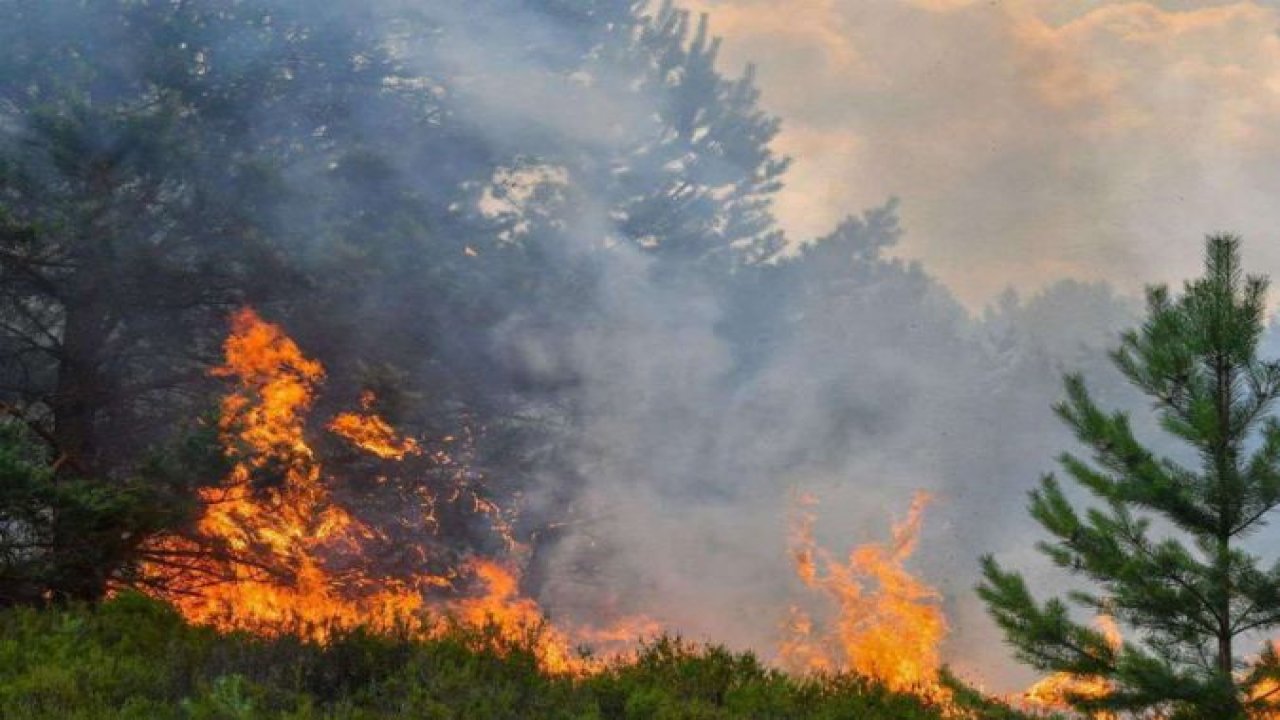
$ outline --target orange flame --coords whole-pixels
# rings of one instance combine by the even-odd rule
[[[367,625],[386,628],[407,621],[429,637],[455,624],[486,629],[516,646],[531,646],[542,667],[551,672],[586,673],[604,667],[610,655],[591,659],[573,649],[586,643],[615,650],[662,628],[644,617],[624,618],[608,629],[547,624],[538,602],[522,593],[518,565],[511,560],[474,557],[440,574],[421,573],[413,577],[370,577],[360,561],[366,544],[382,536],[347,510],[332,494],[323,463],[308,441],[308,418],[325,377],[324,366],[309,357],[280,329],[246,308],[233,316],[223,364],[211,372],[234,383],[221,405],[219,429],[232,469],[218,486],[200,492],[203,507],[194,538],[169,537],[160,541],[153,557],[183,557],[185,574],[173,583],[173,567],[159,560],[142,569],[157,590],[193,622],[271,633],[297,630],[323,641],[333,629]],[[814,543],[812,512],[800,512],[791,538],[797,573],[804,584],[829,602],[830,611],[816,619],[795,607],[779,655],[783,666],[802,671],[850,669],[878,679],[892,689],[922,692],[936,700],[946,697],[937,680],[939,645],[947,629],[936,591],[906,571],[904,564],[914,551],[927,495],[917,494],[905,519],[894,525],[892,543],[857,546],[843,564]],[[456,468],[456,461],[441,451],[428,452],[418,440],[403,436],[375,412],[376,398],[366,392],[358,412],[340,412],[322,427],[359,451],[388,462],[420,456],[442,467]],[[502,510],[469,487],[475,478],[463,471],[425,502],[428,515],[441,502],[464,500],[476,515],[487,519],[510,553],[523,553]]]
[[[325,375],[322,365],[308,358],[277,326],[264,322],[253,310],[245,309],[232,316],[232,332],[224,344],[225,362],[211,374],[235,380],[235,389],[222,400],[219,427],[233,469],[221,485],[201,491],[204,509],[196,527],[197,535],[228,552],[210,557],[195,540],[166,538],[163,549],[192,555],[206,576],[223,580],[173,589],[165,595],[190,620],[226,628],[235,627],[261,629],[288,625],[321,635],[326,627],[389,622],[422,609],[422,596],[416,584],[440,584],[439,578],[371,583],[354,573],[339,573],[326,569],[324,559],[351,552],[374,533],[334,501],[322,479],[322,467],[305,438],[306,414]],[[151,567],[143,571],[163,572],[164,568]]]
[[[544,668],[552,672],[587,672],[602,665],[575,652],[568,633],[543,624],[541,607],[519,591],[519,575],[512,564],[477,558],[442,576],[425,573],[409,579],[367,577],[357,563],[333,561],[359,556],[364,542],[380,537],[376,530],[358,520],[331,496],[320,460],[306,440],[306,418],[325,373],[320,363],[308,358],[278,326],[263,321],[252,309],[241,310],[232,317],[232,331],[225,343],[225,362],[211,373],[236,383],[222,403],[219,427],[232,470],[219,486],[200,492],[204,510],[196,525],[196,538],[169,537],[157,542],[152,558],[184,558],[175,576],[173,561],[155,560],[143,568],[143,577],[192,622],[267,633],[295,631],[322,641],[333,629],[364,625],[384,628],[414,620],[425,635],[446,631],[451,621],[488,629],[520,646],[529,643]],[[372,410],[376,399],[367,392],[362,399],[362,412],[339,413],[326,428],[374,457],[393,461],[424,452],[416,439],[404,438]],[[497,506],[464,487],[462,480],[448,491],[451,499],[470,496],[476,513],[490,519],[510,550],[517,547]],[[431,590],[452,589],[467,576],[478,579],[482,595],[431,601]],[[431,458],[448,466],[453,460],[439,452]],[[576,634],[588,639],[592,632],[584,630]]]
[[[909,573],[903,565],[915,549],[923,511],[930,498],[927,494],[917,492],[906,518],[894,525],[891,544],[871,543],[854,548],[844,564],[816,545],[813,535],[814,514],[808,509],[817,503],[812,497],[802,495],[791,538],[796,572],[806,587],[819,591],[833,607],[834,618],[821,623],[796,606],[793,610],[779,654],[783,666],[800,671],[826,671],[848,668],[879,680],[891,689],[920,692],[937,700],[947,694],[938,682],[941,641],[948,628],[937,591]]]
[[[1104,698],[1114,691],[1114,684],[1105,678],[1081,676],[1068,673],[1056,673],[1036,682],[1023,693],[1023,704],[1032,710],[1061,711],[1068,711],[1072,708],[1067,699],[1074,697],[1093,699]],[[1123,643],[1123,638],[1118,626],[1110,616],[1101,615],[1094,620],[1112,648],[1119,649]],[[1115,720],[1119,717],[1116,713],[1102,712],[1094,715],[1097,720]]]
[[[346,412],[338,414],[329,424],[327,429],[346,439],[358,448],[384,459],[403,460],[406,456],[422,454],[422,449],[414,438],[400,438],[395,430],[384,419],[373,413],[373,407],[377,399],[371,391],[365,391],[361,397],[362,413]]]
[[[1280,708],[1274,707],[1280,699],[1280,681],[1273,679],[1264,679],[1252,688],[1248,699],[1257,706],[1254,716],[1261,720],[1280,720]],[[1280,640],[1272,640],[1269,645],[1272,652],[1280,653]]]
[[[534,600],[520,595],[518,575],[512,567],[487,559],[478,559],[472,562],[472,570],[485,586],[487,592],[483,596],[458,600],[450,606],[450,614],[464,624],[473,627],[492,627],[503,637],[513,639],[530,636],[537,641],[535,653],[542,667],[552,673],[580,672],[594,669],[588,661],[579,654],[571,652],[571,641],[562,631],[546,623],[542,610]]]

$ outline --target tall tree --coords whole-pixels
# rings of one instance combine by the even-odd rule
[[[624,235],[644,248],[688,262],[694,261],[730,269],[772,258],[783,248],[783,236],[774,223],[770,205],[790,161],[774,154],[770,145],[780,130],[780,120],[759,108],[754,68],[749,66],[739,78],[726,78],[717,67],[720,40],[710,34],[708,15],[701,15],[694,25],[687,12],[676,8],[667,0],[640,24],[631,42],[618,45],[626,55],[618,63],[635,67],[638,92],[650,94],[661,122],[651,135],[626,150],[602,175],[616,201],[615,214]]]
[[[0,234],[0,376],[5,400],[23,407],[47,427],[58,451],[87,475],[110,475],[126,466],[173,421],[172,408],[191,409],[178,401],[198,381],[222,331],[226,309],[285,284],[279,250],[288,227],[278,222],[285,168],[323,140],[306,141],[308,111],[335,106],[343,97],[339,89],[320,99],[311,90],[326,83],[350,89],[361,73],[336,77],[321,64],[296,61],[335,34],[259,3],[49,3],[39,6],[5,0],[0,8],[0,201],[25,232]],[[276,123],[285,113],[269,118],[265,108],[281,103],[292,107],[290,123]]]
[[[153,470],[154,447],[178,440],[176,430],[194,431],[216,388],[205,372],[218,353],[227,311],[245,302],[296,300],[310,283],[305,256],[316,248],[316,218],[295,211],[307,193],[319,196],[320,176],[339,186],[350,174],[366,125],[355,110],[374,113],[403,98],[385,84],[395,73],[373,26],[341,3],[320,10],[279,2],[100,3],[0,1],[0,404],[46,446],[51,475],[31,474],[30,491],[5,496],[0,547],[40,539],[19,553],[25,568],[47,567],[0,597],[97,597],[135,558],[129,556],[149,534],[181,520],[181,503]],[[180,470],[186,488],[219,478],[194,466]],[[348,208],[358,202],[350,190],[342,198]]]
[[[465,4],[338,1],[319,6],[288,0],[197,0],[182,2],[0,0],[0,351],[0,400],[37,430],[60,479],[89,478],[109,487],[131,476],[148,450],[208,408],[218,387],[205,373],[217,356],[228,310],[244,303],[259,304],[329,368],[327,402],[342,404],[374,384],[387,414],[409,431],[445,437],[464,423],[487,429],[477,460],[481,470],[508,483],[513,496],[527,484],[555,422],[539,409],[550,403],[572,404],[572,368],[548,381],[494,337],[523,321],[556,348],[607,291],[602,256],[639,247],[665,269],[727,269],[771,255],[781,243],[767,205],[786,163],[768,150],[778,122],[758,109],[752,79],[726,80],[716,69],[716,42],[668,3],[647,14],[639,0],[488,0]],[[537,123],[538,111],[582,100],[624,124],[623,133],[590,112],[550,113],[582,124]],[[596,244],[586,254],[568,247],[583,237]],[[487,204],[486,197],[505,194],[522,202]],[[528,191],[540,167],[549,180]],[[512,94],[526,77],[534,91]]]
[[[1064,472],[1099,502],[1081,512],[1051,473],[1031,495],[1030,512],[1052,537],[1038,546],[1056,565],[1091,582],[1097,590],[1072,592],[1068,597],[1079,607],[1114,618],[1130,631],[1128,639],[1116,647],[1101,633],[1075,620],[1063,599],[1037,602],[1020,574],[1002,569],[991,556],[983,558],[984,581],[977,590],[1020,658],[1037,669],[1105,679],[1111,688],[1103,697],[1073,697],[1079,710],[1158,711],[1176,718],[1240,718],[1280,707],[1280,657],[1268,647],[1250,659],[1240,644],[1242,637],[1280,626],[1280,564],[1267,567],[1241,543],[1265,524],[1280,501],[1280,423],[1270,412],[1280,392],[1280,363],[1258,357],[1266,307],[1267,278],[1242,274],[1237,237],[1215,236],[1207,240],[1205,272],[1176,296],[1163,286],[1149,288],[1145,324],[1125,334],[1112,359],[1130,383],[1152,399],[1160,427],[1191,450],[1198,466],[1163,457],[1138,440],[1126,413],[1107,413],[1096,404],[1079,375],[1066,377],[1066,399],[1054,408],[1093,457],[1063,454],[1059,461]]]

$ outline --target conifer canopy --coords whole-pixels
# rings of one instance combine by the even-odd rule
[[[1091,494],[1095,502],[1085,509],[1072,500],[1055,474],[1046,475],[1031,495],[1029,511],[1051,537],[1037,547],[1058,566],[1083,579],[1091,589],[1040,602],[1020,574],[1004,569],[990,556],[983,558],[984,579],[977,590],[1020,659],[1037,669],[1105,680],[1111,690],[1103,697],[1069,697],[1079,710],[1153,712],[1173,718],[1242,718],[1280,707],[1280,660],[1271,648],[1256,646],[1280,621],[1280,564],[1266,565],[1241,543],[1265,524],[1280,501],[1280,424],[1271,412],[1280,390],[1280,363],[1258,357],[1265,324],[1267,279],[1242,272],[1238,237],[1216,236],[1207,239],[1204,274],[1175,295],[1162,285],[1148,289],[1145,323],[1123,335],[1111,358],[1129,382],[1149,398],[1161,431],[1194,451],[1186,464],[1161,455],[1137,438],[1127,414],[1101,409],[1078,374],[1065,377],[1066,398],[1054,408],[1088,453],[1060,455],[1061,474]],[[1118,646],[1080,619],[1089,612],[1110,617],[1124,628],[1125,641]]]

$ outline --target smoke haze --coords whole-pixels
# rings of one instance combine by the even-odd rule
[[[277,251],[301,272],[302,301],[263,291],[263,306],[325,364],[344,402],[374,375],[402,389],[387,396],[405,427],[439,437],[474,417],[485,432],[475,464],[521,510],[535,549],[526,584],[555,618],[644,613],[685,635],[773,654],[789,606],[808,601],[788,555],[788,513],[798,491],[818,497],[817,539],[838,554],[859,543],[885,539],[918,490],[933,494],[912,568],[941,590],[952,627],[945,659],[997,690],[1023,681],[973,595],[980,554],[993,553],[1044,587],[1061,582],[1032,551],[1024,495],[1070,441],[1051,412],[1063,371],[1084,371],[1101,398],[1139,409],[1105,359],[1119,331],[1136,321],[1141,283],[1185,277],[1197,269],[1202,233],[1230,227],[1250,234],[1246,260],[1260,272],[1280,267],[1274,246],[1277,82],[1280,60],[1276,10],[1260,4],[824,0],[794,14],[757,0],[697,0],[711,24],[656,4],[638,24],[630,2],[384,0],[331,4],[319,20],[298,2],[253,2],[278,25],[307,19],[338,37],[302,34],[307,52],[334,54],[328,68],[374,66],[368,86],[345,87],[343,111],[311,123],[335,92],[329,75],[289,74],[280,93],[248,108],[236,127],[278,149],[283,169],[263,214],[282,234]],[[201,57],[213,78],[272,62],[278,47],[231,35]],[[72,22],[80,3],[63,2],[24,30],[54,45],[93,36],[94,23]],[[0,145],[14,153],[32,123],[7,100],[0,104]],[[757,107],[754,80],[723,73],[757,60],[763,107],[781,114],[783,125]],[[146,73],[122,56],[113,83]]]
[[[1280,99],[1275,80],[1280,70],[1280,11],[1273,2],[1231,2],[1006,0],[1002,1],[840,0],[806,3],[803,11],[782,13],[765,0],[696,0],[692,6],[712,13],[731,67],[758,62],[766,106],[787,121],[778,146],[798,159],[778,205],[783,224],[799,239],[820,234],[851,207],[866,206],[888,193],[901,194],[909,233],[900,252],[921,259],[971,307],[980,307],[1010,284],[1029,291],[1067,276],[1110,281],[1132,293],[1151,280],[1174,281],[1198,271],[1201,232],[1234,231],[1250,239],[1245,258],[1260,271],[1275,272],[1276,176],[1273,172],[1280,141],[1274,120]]]

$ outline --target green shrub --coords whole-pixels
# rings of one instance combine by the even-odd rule
[[[795,719],[938,720],[943,715],[918,698],[893,692],[858,676],[838,675],[795,678],[769,668],[752,655],[663,637],[641,646],[633,656],[587,678],[556,677],[539,672],[533,651],[535,635],[514,644],[484,630],[457,628],[433,640],[414,640],[409,632],[378,634],[362,630],[338,632],[324,645],[289,636],[269,639],[190,626],[170,607],[135,594],[124,594],[102,604],[38,610],[16,608],[0,612],[0,707],[6,720],[242,720],[264,718],[287,720],[388,720],[392,718],[551,720]]]

